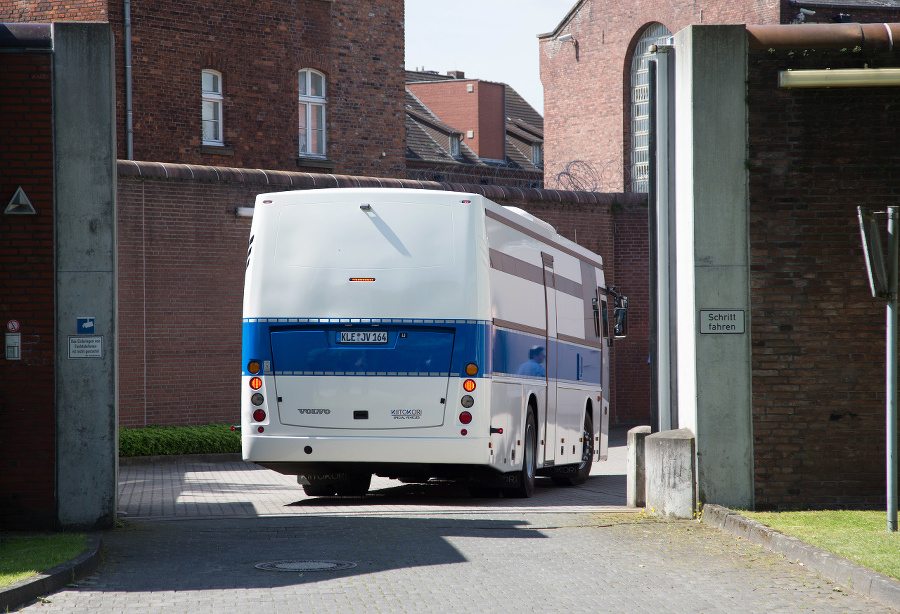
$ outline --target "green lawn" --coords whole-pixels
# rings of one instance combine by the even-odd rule
[[[54,534],[56,535],[0,538],[0,587],[6,586],[52,568],[74,558],[84,550],[87,537],[83,534]]]
[[[889,576],[900,579],[900,532],[887,532],[887,515],[885,511],[840,511],[765,512],[754,512],[740,511],[742,515],[806,542]]]

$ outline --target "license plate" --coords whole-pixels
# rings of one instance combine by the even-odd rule
[[[385,331],[341,331],[338,336],[337,342],[343,344],[386,344],[388,341],[388,333]]]

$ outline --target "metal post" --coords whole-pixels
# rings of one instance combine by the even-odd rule
[[[886,341],[886,378],[887,382],[886,395],[886,458],[887,480],[887,531],[898,531],[898,464],[897,447],[898,439],[897,432],[898,422],[897,418],[898,346],[898,213],[900,207],[888,207],[889,267],[889,282],[886,313],[887,326]]]

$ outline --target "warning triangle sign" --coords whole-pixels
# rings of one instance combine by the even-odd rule
[[[4,210],[4,214],[9,215],[35,215],[36,213],[34,207],[23,190],[21,186],[20,186]]]

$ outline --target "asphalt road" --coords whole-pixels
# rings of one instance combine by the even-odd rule
[[[804,567],[697,521],[660,522],[625,507],[624,433],[615,433],[609,462],[599,464],[585,487],[560,489],[541,479],[534,499],[472,499],[466,489],[447,483],[408,485],[377,479],[366,498],[315,499],[305,496],[294,480],[241,462],[186,462],[122,466],[120,474],[120,508],[128,514],[123,527],[102,536],[108,548],[100,572],[24,609],[29,612],[561,612],[889,612],[884,606],[831,584]]]

